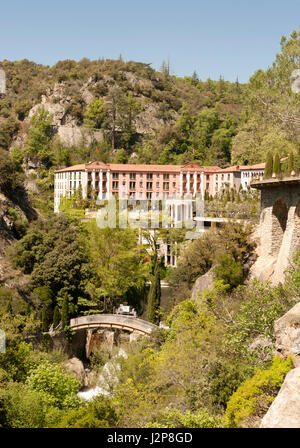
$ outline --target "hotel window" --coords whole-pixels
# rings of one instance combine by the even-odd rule
[[[119,178],[119,174],[117,173],[112,173],[112,178],[114,179],[118,179]]]
[[[112,188],[114,189],[118,189],[119,184],[118,181],[113,181],[112,184]]]
[[[152,190],[152,182],[147,182],[146,184],[146,188],[149,190]]]
[[[200,177],[200,174],[197,174],[197,178],[199,181]]]
[[[135,184],[137,183],[133,182],[130,182],[130,189],[133,190],[135,189]]]
[[[159,188],[159,182],[156,182],[156,187]]]
[[[136,173],[130,173],[130,179],[136,179]]]
[[[209,175],[206,175],[206,180],[209,180]]]
[[[123,177],[127,176],[126,175],[126,173],[123,173]]]
[[[159,178],[159,173],[156,174],[157,178]]]
[[[228,174],[227,177],[228,180],[230,180],[230,174]]]
[[[126,186],[126,182],[124,181],[122,182],[123,186]]]
[[[176,186],[176,182],[173,182],[173,188],[177,187]]]
[[[147,179],[152,179],[153,178],[153,174],[151,173],[147,173]]]
[[[107,188],[106,187],[106,181],[105,181],[101,184],[103,184],[103,189]]]
[[[176,178],[176,174],[173,174],[173,178]]]
[[[209,183],[206,183],[206,190],[209,190]]]
[[[197,184],[197,190],[199,191],[201,187],[199,186],[202,184],[198,183]]]
[[[139,182],[139,187],[142,188],[143,186],[143,182]]]
[[[186,185],[188,184],[184,183],[183,184],[183,190],[186,190]]]
[[[183,174],[183,180],[186,180],[186,174]]]
[[[169,182],[164,182],[163,185],[163,189],[165,190],[169,190]]]
[[[95,184],[95,188],[98,189],[99,185],[99,181],[96,181]]]
[[[164,180],[169,180],[169,174],[164,174],[163,177]]]

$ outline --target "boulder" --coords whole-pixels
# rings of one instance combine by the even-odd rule
[[[270,407],[268,411],[263,418],[260,427],[263,428],[300,428],[300,367],[293,369],[287,374],[284,382],[277,396]]]
[[[85,371],[84,366],[81,360],[75,357],[73,357],[64,363],[63,366],[66,370],[70,372],[75,376],[76,376],[82,385],[82,386],[86,386],[87,384],[86,372]]]
[[[213,280],[214,282],[213,275],[213,271],[211,268],[207,273],[197,278],[192,290],[191,299],[197,299],[199,293],[202,293],[205,289],[209,289],[213,288]]]
[[[290,309],[287,313],[275,322],[274,327],[274,332],[276,340],[276,349],[282,356],[286,357],[291,355],[294,359],[294,364],[296,367],[300,366],[300,301],[294,307]]]

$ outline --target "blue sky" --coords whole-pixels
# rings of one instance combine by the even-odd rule
[[[195,69],[201,79],[211,78],[217,80],[221,74],[226,80],[234,81],[238,77],[241,82],[246,82],[256,69],[270,67],[280,49],[280,40],[282,35],[288,35],[300,25],[300,0],[218,0],[214,1],[192,0],[138,0],[81,0],[38,0],[6,0],[1,2],[0,11],[0,59],[18,60],[26,58],[42,64],[53,65],[59,60],[68,59],[79,60],[85,56],[91,59],[106,58],[117,59],[121,53],[125,61],[132,60],[151,63],[153,68],[159,69],[163,60],[170,60],[172,74],[179,76],[191,75]]]

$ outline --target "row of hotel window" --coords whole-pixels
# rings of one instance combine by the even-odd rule
[[[72,189],[78,187],[80,183],[77,184],[75,180],[73,181],[69,181],[69,188]],[[119,181],[112,181],[112,190],[119,190]],[[136,190],[136,182],[132,181],[129,184],[129,190]],[[146,182],[146,190],[153,190],[153,182]],[[170,182],[163,182],[163,190],[169,190],[170,186]],[[64,189],[65,184],[58,182],[57,189]],[[99,190],[99,181],[95,181],[95,188]],[[103,189],[107,189],[106,188],[107,181],[103,181],[102,186]],[[183,190],[187,190],[187,184],[185,181],[183,184]],[[194,190],[194,184],[192,181],[190,184],[190,190]],[[197,190],[200,191],[200,183],[197,183],[196,186]],[[143,182],[139,182],[139,188],[143,188]],[[156,188],[160,188],[160,183],[156,181]],[[172,188],[176,188],[176,182],[172,182]],[[88,187],[92,187],[91,181],[88,181]],[[121,186],[126,187],[126,182],[123,182]],[[209,184],[206,184],[206,189],[209,189]]]
[[[73,171],[69,172],[56,173],[57,178],[58,179],[81,179],[81,173],[82,172],[78,171],[71,172]],[[146,175],[146,179],[150,180],[154,177],[153,173],[147,173]],[[136,179],[137,175],[136,173],[129,173],[129,178],[132,179]],[[112,173],[112,179],[119,179],[119,173]],[[171,175],[169,174],[163,174],[163,180],[169,180]],[[100,174],[97,170],[95,173],[95,177],[98,178]],[[187,180],[187,176],[184,172],[183,176],[183,180]],[[103,171],[103,178],[105,178],[107,173]],[[143,173],[140,173],[138,177],[143,178]],[[160,173],[156,173],[156,178],[160,177]],[[197,180],[200,180],[200,174],[197,174]],[[92,173],[93,172],[88,172],[88,176],[91,177]],[[126,173],[122,173],[122,177],[126,177]],[[175,179],[177,175],[173,173],[173,179]],[[206,175],[206,179],[209,180],[209,175]],[[193,178],[193,174],[191,174],[191,179]]]

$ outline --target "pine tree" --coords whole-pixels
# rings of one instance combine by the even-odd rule
[[[264,175],[264,179],[267,179],[271,177],[273,172],[273,156],[271,152],[268,152],[265,166]]]
[[[161,294],[160,273],[160,264],[156,257],[155,263],[154,272],[148,296],[148,321],[158,325],[159,319],[158,312],[160,305]]]
[[[280,160],[279,155],[280,154],[276,153],[274,159],[273,170],[273,174],[274,172],[277,176],[280,172]]]
[[[58,306],[55,306],[53,317],[53,328],[55,329],[59,324],[61,319],[60,312]]]

